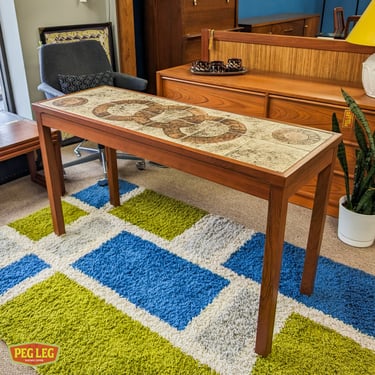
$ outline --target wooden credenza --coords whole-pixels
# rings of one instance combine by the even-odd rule
[[[239,27],[243,27],[243,31],[248,32],[269,34],[286,35],[299,36],[314,37],[319,33],[320,14],[299,14],[289,13],[287,14],[280,14],[269,16],[264,16],[245,18],[239,19]]]
[[[195,75],[190,72],[190,64],[164,70],[157,73],[157,94],[178,101],[250,116],[261,117],[330,131],[332,114],[335,111],[341,123],[349,112],[341,95],[341,88],[345,89],[358,103],[366,115],[374,132],[375,128],[375,100],[365,95],[361,86],[348,83],[306,79],[283,75],[249,72],[243,75],[233,76],[213,76]],[[329,200],[328,215],[337,216],[339,199],[344,193],[344,181],[340,166],[337,162]],[[315,192],[315,181],[312,181],[292,197],[291,201],[300,205],[311,208]],[[352,122],[347,120],[342,133],[350,154],[349,159],[350,170],[353,170],[356,141]]]
[[[155,93],[156,89],[155,78],[156,71],[170,67],[180,65],[200,58],[201,50],[201,30],[204,28],[221,29],[232,29],[237,27],[238,17],[238,0],[146,0],[144,7],[144,33],[145,59],[147,78],[149,82],[148,89],[149,93]]]

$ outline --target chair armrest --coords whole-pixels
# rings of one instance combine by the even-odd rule
[[[143,91],[146,89],[148,82],[147,80],[137,77],[122,73],[117,72],[113,72],[114,82],[114,86],[117,87],[133,90],[138,91]]]
[[[38,90],[43,92],[45,95],[47,99],[49,99],[60,96],[64,95],[62,92],[49,85],[46,83],[42,83],[37,86]]]

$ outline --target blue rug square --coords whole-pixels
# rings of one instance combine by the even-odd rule
[[[311,296],[302,295],[299,291],[305,255],[305,250],[285,242],[283,254],[279,289],[281,293],[298,301],[308,306],[322,311],[354,327],[363,333],[373,336],[375,335],[375,277],[360,270],[352,268],[323,257],[319,257],[318,267],[314,291]],[[242,275],[260,283],[261,281],[264,249],[265,235],[261,233],[257,233],[233,254],[223,265],[240,275]]]
[[[25,256],[19,260],[4,267],[0,269],[0,295],[4,294],[7,291],[21,282],[30,277],[34,276],[43,270],[50,267],[49,265],[35,255],[31,254]]]
[[[76,198],[89,205],[99,209],[109,202],[110,197],[109,196],[109,191],[108,186],[100,186],[99,184],[95,184],[91,186],[71,195]],[[123,180],[119,180],[119,189],[120,195],[127,193],[139,187],[138,186],[129,182]]]
[[[183,259],[156,245],[124,231],[95,250],[75,262],[72,266],[115,291],[121,296],[128,299],[132,303],[164,321],[179,330],[183,330],[194,317],[198,315],[207,305],[211,303],[221,290],[228,285],[229,281],[211,272]]]

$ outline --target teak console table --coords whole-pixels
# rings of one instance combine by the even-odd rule
[[[59,235],[66,233],[59,191],[59,176],[56,170],[56,160],[51,137],[51,127],[104,144],[108,166],[108,182],[111,204],[117,207],[120,203],[117,170],[116,150],[121,150],[268,200],[268,213],[263,271],[260,296],[256,344],[255,352],[266,357],[271,350],[288,203],[288,198],[300,187],[313,177],[318,176],[317,189],[312,214],[301,286],[301,293],[312,294],[325,219],[325,214],[338,144],[341,138],[339,134],[228,113],[180,103],[151,95],[110,87],[101,87],[33,104],[39,130],[48,191],[55,233]]]

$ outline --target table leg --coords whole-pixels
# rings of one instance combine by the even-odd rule
[[[26,154],[27,158],[28,166],[30,174],[30,177],[32,181],[43,186],[45,186],[45,181],[43,177],[39,175],[38,174],[36,166],[35,158],[35,154],[34,151],[32,151]]]
[[[114,206],[120,206],[119,189],[118,174],[117,161],[116,150],[105,146],[105,153],[107,164],[107,172],[108,184],[110,196],[110,203]]]
[[[36,183],[46,188],[46,183],[44,175],[39,174],[37,170],[35,157],[35,153],[36,152],[32,151],[26,154],[27,158],[30,175],[31,180]],[[59,140],[54,140],[53,142],[56,160],[59,167],[60,182],[60,190],[61,188],[60,194],[62,197],[65,193],[65,188],[63,171],[61,153],[61,146]]]
[[[53,142],[55,154],[56,162],[58,167],[58,171],[60,176],[60,188],[61,190],[60,193],[62,197],[65,193],[64,173],[62,161],[61,150],[61,144],[59,139],[58,139],[54,142]]]
[[[333,175],[334,165],[334,161],[336,157],[336,152],[334,155],[333,163],[319,173],[316,188],[314,203],[312,213],[306,252],[304,266],[301,283],[300,290],[301,293],[307,295],[311,295],[313,291],[317,268],[324,228],[326,215],[326,210],[329,198],[330,188]]]
[[[266,236],[264,254],[262,277],[259,307],[257,333],[255,351],[258,355],[267,356],[271,351],[277,299],[279,286],[283,247],[285,231],[288,204],[288,200],[281,188],[271,188],[269,199]]]
[[[47,190],[49,199],[54,231],[57,235],[65,234],[65,228],[61,200],[61,174],[60,172],[61,168],[58,164],[52,138],[51,129],[43,126],[41,118],[37,119],[40,143]]]

